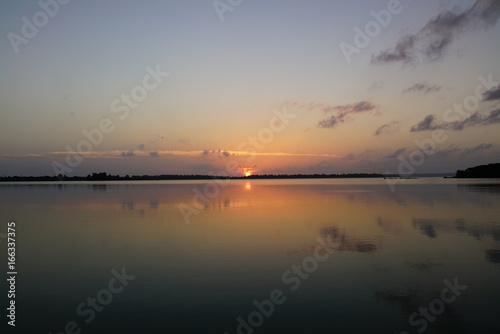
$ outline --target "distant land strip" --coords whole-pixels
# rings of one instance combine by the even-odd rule
[[[175,180],[200,180],[223,179],[310,179],[333,178],[372,178],[399,177],[399,175],[393,175],[374,173],[359,173],[337,174],[269,174],[245,176],[227,176],[205,175],[137,175],[127,176],[114,175],[103,172],[99,173],[93,173],[86,176],[66,176],[62,175],[56,176],[6,176],[0,177],[0,182],[20,182],[59,181],[122,181]]]

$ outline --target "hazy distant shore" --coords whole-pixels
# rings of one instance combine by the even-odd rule
[[[123,176],[104,173],[93,173],[92,175],[82,176],[8,176],[0,177],[0,182],[41,182],[46,181],[48,182],[61,181],[145,181],[180,180],[201,180],[224,179],[240,180],[243,179],[253,180],[262,179],[317,179],[340,178],[385,178],[389,177],[394,178],[404,177],[396,174],[364,173],[326,174],[269,174],[245,176],[231,176],[227,177],[212,175],[141,175]],[[439,177],[452,176],[454,173],[430,173],[426,174],[415,174],[411,177]]]

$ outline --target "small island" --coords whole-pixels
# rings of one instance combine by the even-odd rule
[[[491,164],[472,167],[464,170],[457,170],[455,178],[500,178],[500,163],[491,163]]]

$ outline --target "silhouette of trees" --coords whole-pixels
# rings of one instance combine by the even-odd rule
[[[500,178],[500,163],[492,163],[492,164],[476,166],[474,167],[468,168],[464,170],[457,170],[455,178]]]

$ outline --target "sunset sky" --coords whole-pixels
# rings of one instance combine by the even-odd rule
[[[37,1],[19,0],[0,4],[0,27],[3,35],[0,50],[0,175],[83,175],[103,171],[114,174],[209,174],[231,169],[236,173],[306,173],[397,172],[404,160],[418,172],[450,172],[476,165],[500,161],[500,1],[370,0],[340,1],[314,0],[222,0],[70,1],[42,0],[43,7]],[[436,150],[420,153],[417,142],[432,142]]]

